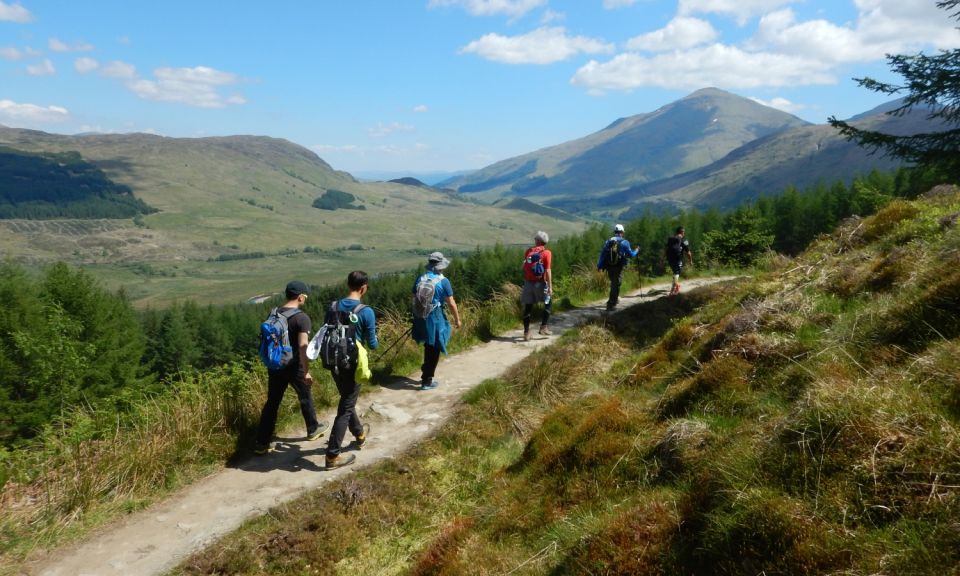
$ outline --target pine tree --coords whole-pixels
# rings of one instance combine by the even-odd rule
[[[917,106],[929,107],[928,119],[941,121],[948,129],[937,132],[900,136],[860,129],[831,116],[828,121],[843,135],[869,150],[882,151],[891,156],[911,162],[922,168],[935,168],[943,177],[960,182],[960,49],[951,49],[932,56],[923,54],[887,56],[887,60],[892,70],[906,79],[902,85],[885,83],[869,78],[856,79],[859,85],[872,91],[892,95],[906,92],[901,106],[889,113],[901,117]],[[960,0],[941,0],[936,6],[948,11],[955,10],[950,16],[954,18],[960,17]]]

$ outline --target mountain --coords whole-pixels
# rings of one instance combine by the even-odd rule
[[[506,196],[520,196],[556,206],[563,199],[582,201],[585,197],[600,196],[632,186],[663,179],[711,164],[746,143],[791,128],[803,126],[807,123],[791,115],[715,88],[706,88],[652,112],[619,119],[600,131],[582,138],[502,161],[467,175],[443,182],[442,185],[490,201]]]
[[[761,195],[779,193],[789,186],[803,188],[820,182],[851,181],[855,176],[874,170],[891,170],[903,164],[897,160],[870,152],[843,138],[830,125],[808,123],[754,101],[709,87],[652,112],[621,119],[589,136],[502,161],[462,177],[446,181],[442,185],[490,203],[502,198],[524,198],[572,213],[628,219],[648,208],[729,207]],[[912,134],[940,128],[927,119],[928,110],[918,109],[899,117],[888,114],[903,103],[898,99],[851,118],[855,125],[895,134]]]
[[[791,185],[801,189],[820,183],[829,184],[838,181],[850,182],[854,177],[876,170],[892,170],[902,165],[901,161],[878,153],[874,153],[848,141],[829,125],[809,125],[787,130],[758,139],[735,150],[722,159],[702,168],[659,181],[632,187],[608,196],[597,204],[611,208],[631,206],[621,217],[628,218],[653,205],[730,207],[763,195],[777,194]],[[902,116],[892,116],[887,113],[898,107],[899,102],[892,102],[855,116],[851,121],[858,127],[896,135],[911,134],[938,129],[927,117],[929,109],[917,108]],[[564,202],[557,202],[557,207],[564,208]]]
[[[143,305],[188,298],[204,301],[236,301],[273,290],[294,276],[318,284],[340,281],[351,269],[362,268],[373,274],[412,268],[431,250],[468,251],[479,245],[528,243],[538,228],[558,237],[584,229],[586,222],[532,212],[481,205],[432,187],[380,182],[366,183],[333,168],[312,151],[285,140],[259,136],[236,136],[209,138],[171,138],[145,134],[64,136],[29,130],[0,128],[0,147],[22,154],[53,158],[66,153],[103,179],[102,187],[123,191],[150,208],[133,218],[55,219],[0,219],[0,254],[34,266],[60,260],[86,268],[113,288],[124,288],[132,299]],[[328,197],[349,198],[349,209],[323,210],[312,207],[319,199]]]

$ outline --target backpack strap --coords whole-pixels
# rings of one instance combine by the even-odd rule
[[[279,312],[285,319],[289,319],[302,311],[298,308],[293,308],[283,312]],[[277,309],[274,309],[275,313],[279,311],[278,307]]]

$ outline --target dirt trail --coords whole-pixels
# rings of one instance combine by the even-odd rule
[[[79,545],[50,553],[44,561],[24,567],[23,574],[41,576],[145,576],[165,573],[189,555],[237,528],[242,522],[321,485],[353,473],[358,468],[398,454],[427,437],[450,414],[463,393],[486,379],[496,377],[538,348],[548,345],[562,332],[602,313],[602,302],[552,316],[553,337],[535,335],[530,342],[523,342],[518,329],[458,354],[442,358],[437,372],[440,388],[421,392],[415,380],[404,377],[361,397],[357,406],[372,429],[368,445],[358,454],[357,464],[328,472],[323,468],[326,437],[309,443],[302,438],[281,438],[276,452],[218,472],[180,491],[175,495],[98,532]],[[664,296],[670,285],[653,285],[621,298],[621,307]],[[728,278],[705,278],[684,281],[684,290],[723,280]],[[336,408],[319,415],[322,421],[332,422]]]

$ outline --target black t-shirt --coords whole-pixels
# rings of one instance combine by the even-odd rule
[[[310,317],[305,312],[301,311],[288,317],[288,328],[290,344],[294,351],[293,357],[287,368],[305,376],[305,372],[300,365],[299,342],[299,337],[301,333],[306,333],[308,340],[312,326]],[[282,307],[278,311],[282,313],[289,312],[292,308]]]

